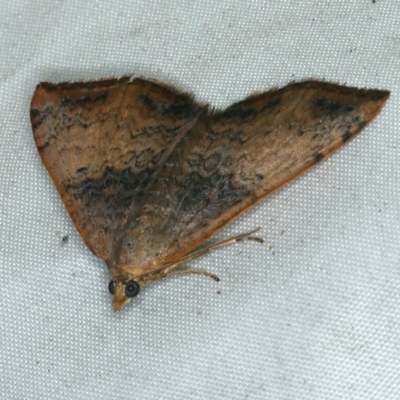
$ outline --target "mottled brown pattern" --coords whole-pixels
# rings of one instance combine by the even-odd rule
[[[68,84],[53,85],[45,82],[38,86],[32,99],[31,116],[36,143],[43,161],[50,173],[74,222],[86,243],[95,255],[105,259],[109,258],[115,237],[123,228],[127,219],[137,208],[147,187],[160,171],[167,155],[174,147],[182,134],[181,128],[195,119],[200,110],[190,96],[151,82],[138,79],[132,82],[124,78],[120,80],[99,81],[87,84]]]
[[[191,96],[164,85],[140,79],[124,79],[118,80],[56,85],[45,83],[38,86],[31,103],[31,118],[36,143],[44,164],[50,173],[75,224],[92,252],[106,261],[115,283],[114,308],[119,309],[128,301],[123,292],[124,285],[131,279],[143,284],[169,274],[181,264],[179,260],[191,259],[190,253],[234,218],[326,157],[354,136],[379,113],[389,95],[388,91],[355,89],[324,82],[310,81],[290,84],[284,88],[254,95],[221,111],[212,111],[196,103]]]

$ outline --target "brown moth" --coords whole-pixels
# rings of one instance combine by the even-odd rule
[[[357,89],[324,82],[305,81],[251,96],[221,111],[214,110],[195,101],[192,95],[183,93],[172,87],[152,81],[126,78],[83,83],[39,84],[31,101],[31,119],[34,136],[40,155],[55,184],[74,223],[90,250],[97,256],[105,260],[112,278],[109,288],[113,296],[113,310],[120,310],[146,283],[171,275],[196,273],[218,278],[210,272],[180,268],[183,264],[213,249],[242,240],[262,240],[247,233],[210,246],[199,247],[206,240],[246,210],[328,156],[361,131],[381,110],[389,96],[389,91]]]

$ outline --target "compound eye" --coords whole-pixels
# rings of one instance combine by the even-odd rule
[[[114,281],[112,280],[109,282],[108,289],[111,295],[114,295]]]
[[[140,286],[136,281],[132,280],[128,282],[125,287],[125,296],[129,298],[130,298],[134,297],[138,295],[140,291]]]

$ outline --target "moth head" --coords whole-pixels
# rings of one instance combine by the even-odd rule
[[[111,280],[108,286],[109,291],[113,296],[113,307],[114,311],[118,311],[134,297],[138,295],[140,291],[140,287],[139,283],[134,280],[128,280],[130,281],[122,280],[123,281],[117,280]]]

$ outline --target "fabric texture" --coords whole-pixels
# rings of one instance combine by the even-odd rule
[[[399,170],[400,8],[397,0],[304,1],[156,0],[114,1],[2,0],[0,10],[0,266],[2,271],[0,373],[2,399],[398,399],[400,395],[400,255]],[[265,244],[241,243],[215,252],[190,263],[191,267],[213,271],[222,279],[219,283],[201,276],[186,276],[160,280],[145,288],[122,312],[113,313],[107,286],[110,279],[104,262],[92,255],[77,232],[36,150],[29,120],[29,103],[36,85],[42,81],[62,82],[124,76],[128,74],[156,79],[193,93],[198,100],[222,108],[255,92],[260,92],[298,80],[313,78],[355,86],[391,90],[391,97],[380,115],[359,136],[333,156],[239,218],[211,240],[216,241],[260,227]]]

